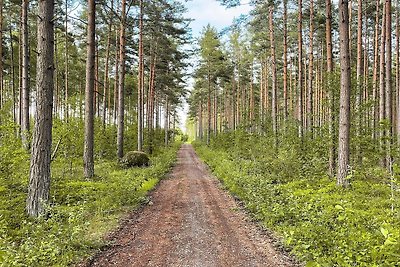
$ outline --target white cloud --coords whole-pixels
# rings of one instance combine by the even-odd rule
[[[215,0],[195,0],[187,2],[188,11],[186,14],[187,17],[194,19],[194,20],[191,24],[192,29],[195,36],[199,34],[204,26],[208,24],[215,27],[219,30],[230,25],[235,17],[238,17],[242,14],[247,14],[252,8],[248,5],[244,5],[237,7],[228,9],[222,6]]]

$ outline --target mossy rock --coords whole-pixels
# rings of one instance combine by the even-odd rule
[[[147,154],[143,152],[137,151],[130,151],[122,158],[121,162],[124,167],[129,168],[134,167],[138,167],[149,166],[150,160]]]

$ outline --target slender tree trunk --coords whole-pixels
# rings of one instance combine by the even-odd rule
[[[13,109],[12,113],[13,115],[13,119],[14,123],[17,123],[16,104],[16,94],[15,79],[15,75],[14,56],[14,40],[12,32],[12,28],[10,27],[9,31],[10,39],[10,43],[11,59],[11,63],[10,61],[11,67],[10,65],[11,70],[11,74],[12,90],[12,101]]]
[[[123,149],[124,139],[124,123],[125,117],[124,119],[125,107],[124,101],[125,89],[125,59],[126,39],[125,35],[126,19],[126,0],[122,0],[121,13],[120,38],[119,45],[120,43],[119,50],[119,71],[118,94],[118,123],[117,128],[118,126],[117,139],[117,157],[122,158],[124,153]]]
[[[349,162],[350,152],[350,100],[351,78],[351,70],[349,48],[349,21],[348,0],[339,0],[339,21],[340,43],[341,82],[340,97],[339,131],[338,156],[338,163],[337,184],[344,187],[348,186],[349,182],[347,178]]]
[[[18,49],[19,47],[18,56],[19,56],[18,61],[18,67],[19,65],[18,71],[19,81],[18,79],[19,91],[19,101],[18,106],[19,104],[18,110],[19,108],[18,121],[19,128],[18,131],[18,136],[22,138],[21,132],[22,122],[22,117],[23,111],[22,113],[23,107],[22,109],[23,103],[23,89],[22,91],[23,85],[22,87],[23,81],[23,77],[22,72],[23,66],[23,48],[22,43],[23,35],[22,33],[23,9],[21,4],[20,14],[19,33]]]
[[[115,76],[114,89],[113,112],[113,120],[114,124],[117,124],[118,104],[118,94],[119,74],[119,48],[120,44],[119,41],[119,37],[118,30],[116,30],[116,35],[115,33],[116,38],[115,43],[116,48],[115,57]]]
[[[272,67],[272,121],[273,131],[275,138],[275,148],[277,148],[278,142],[278,124],[277,126],[278,120],[277,116],[278,118],[277,89],[277,79],[276,60],[275,41],[274,37],[273,16],[273,10],[274,10],[273,6],[269,6],[269,21],[270,43],[271,47]]]
[[[169,144],[169,105],[168,96],[166,96],[165,102],[164,119],[164,142],[165,146],[168,146]],[[201,137],[202,139],[202,136]]]
[[[210,145],[211,133],[211,75],[210,71],[211,65],[209,61],[207,65],[208,67],[208,75],[207,73],[208,89],[207,110],[208,114],[207,119],[207,145]]]
[[[314,1],[310,0],[310,14],[309,37],[309,54],[308,77],[308,87],[307,110],[307,127],[308,129],[311,133],[311,138],[313,135],[313,113],[314,109],[313,105],[314,97],[314,90],[313,86],[314,78],[313,72],[314,58],[313,54],[314,30]]]
[[[137,139],[138,151],[143,151],[143,142],[144,108],[144,60],[143,37],[143,0],[140,0],[139,3],[140,8],[139,29],[139,64],[138,87],[138,134]]]
[[[287,120],[288,116],[288,92],[287,94],[288,88],[288,81],[287,83],[288,77],[288,36],[287,15],[288,17],[287,10],[287,4],[288,0],[284,0],[283,2],[284,8],[284,13],[283,17],[284,25],[284,34],[283,39],[284,37],[283,58],[283,87],[284,107],[284,117],[285,121]]]
[[[68,0],[65,0],[65,36],[64,34],[65,40],[65,47],[64,51],[65,63],[65,89],[64,87],[65,93],[65,100],[64,98],[65,104],[65,118],[68,123],[69,117],[69,100],[68,102],[69,96],[69,89],[68,84],[69,86],[69,59],[68,40]]]
[[[373,132],[372,136],[374,140],[375,139],[377,138],[376,130],[377,126],[378,114],[378,107],[377,109],[378,103],[377,97],[378,93],[378,88],[377,83],[378,79],[378,75],[379,53],[379,6],[380,1],[378,0],[376,2],[375,30],[374,35],[374,63],[373,68],[372,87],[372,98],[373,102],[372,111],[372,118]]]
[[[199,119],[199,125],[198,129],[199,131],[198,135],[200,140],[203,140],[203,106],[202,101],[200,101],[199,110],[198,121]]]
[[[44,213],[46,204],[49,198],[50,186],[50,170],[51,156],[52,134],[52,112],[54,81],[54,1],[50,0],[39,1],[38,16],[38,43],[37,74],[37,101],[35,119],[35,128],[33,136],[32,156],[31,157],[29,182],[27,204],[27,212],[29,216],[37,217]]]
[[[85,105],[85,132],[84,155],[84,175],[86,178],[90,178],[94,176],[94,105],[93,101],[94,97],[95,77],[95,0],[88,0],[88,17],[87,40],[87,50],[86,73]]]
[[[357,41],[357,55],[356,78],[357,83],[356,106],[358,114],[356,125],[356,135],[358,139],[361,137],[362,117],[361,111],[362,111],[361,105],[362,97],[362,89],[363,72],[362,59],[363,59],[362,55],[363,49],[362,45],[363,27],[362,0],[358,0],[358,12]],[[361,149],[360,144],[357,144],[357,160],[360,165],[362,162],[362,153]]]
[[[59,103],[58,99],[59,95],[59,84],[58,75],[59,69],[58,71],[59,66],[58,59],[58,35],[56,30],[55,35],[55,46],[54,50],[55,62],[54,61],[55,71],[54,75],[55,77],[55,86],[54,105],[54,117],[58,118],[58,111]]]
[[[392,163],[391,152],[393,127],[392,124],[392,14],[391,10],[392,6],[392,0],[386,0],[385,4],[386,14],[386,37],[385,35],[386,41],[386,86],[385,84],[386,92],[385,90],[386,102],[385,112],[387,123],[388,121],[388,126],[386,134],[387,139],[386,140],[386,161],[387,167],[390,172],[392,171]]]
[[[155,82],[157,55],[157,43],[154,45],[156,46],[155,51],[152,56],[150,70],[149,94],[149,98],[148,103],[149,103],[148,112],[148,127],[149,149],[149,154],[153,154],[154,132],[154,115],[155,93]]]
[[[22,107],[21,130],[21,134],[23,147],[28,150],[30,149],[29,135],[30,127],[30,122],[29,107],[30,103],[29,98],[30,100],[29,75],[29,58],[28,23],[28,12],[29,0],[23,0],[22,3],[22,97],[21,95],[22,101]]]
[[[335,173],[336,167],[336,139],[335,122],[336,118],[335,113],[335,95],[334,86],[332,86],[332,75],[334,68],[333,64],[332,39],[332,4],[331,0],[326,0],[326,39],[327,61],[327,87],[329,91],[329,133],[330,137],[329,156],[329,169],[328,171],[330,176],[333,177]]]
[[[110,94],[110,92],[106,93],[109,91],[109,72],[110,50],[111,44],[112,24],[112,18],[111,16],[109,17],[108,28],[107,38],[106,55],[104,73],[104,80],[103,101],[103,108],[102,112],[103,126],[104,130],[106,126],[107,112],[107,108],[110,108],[109,104],[107,107],[107,98]],[[111,15],[113,12],[114,1],[112,0],[111,3]],[[109,101],[110,103],[110,99],[109,97]]]
[[[383,8],[382,21],[381,39],[380,56],[380,64],[379,87],[379,121],[382,122],[384,121],[386,113],[385,109],[386,105],[385,103],[386,98],[385,91],[385,60],[386,38],[386,10],[387,9]],[[380,131],[380,137],[379,141],[382,151],[384,151],[385,141],[384,143],[384,138],[386,134],[385,128],[381,126]],[[382,166],[386,166],[386,156],[383,156],[381,161]]]
[[[303,132],[304,134],[303,127],[303,91],[302,87],[303,81],[303,66],[302,62],[303,58],[303,41],[302,32],[303,28],[302,23],[302,0],[298,0],[298,54],[298,122],[299,132],[299,136],[303,141]]]

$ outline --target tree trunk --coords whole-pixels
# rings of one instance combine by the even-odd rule
[[[93,104],[95,81],[95,0],[88,0],[88,17],[87,40],[87,51],[86,72],[85,107],[85,132],[84,155],[84,175],[86,178],[90,178],[94,176],[94,102]]]
[[[362,0],[358,0],[358,12],[357,41],[357,59],[356,74],[357,88],[356,101],[355,105],[358,110],[358,114],[356,124],[356,135],[359,139],[361,135],[362,120],[362,116],[361,112],[362,110],[361,106],[363,87],[362,89],[363,71],[362,58],[363,52],[362,41],[363,27]],[[362,153],[360,145],[361,144],[357,144],[357,160],[360,165],[362,162]]]
[[[380,64],[379,87],[379,121],[382,122],[384,121],[386,113],[385,109],[386,105],[385,104],[386,100],[385,89],[385,65],[386,33],[386,10],[387,9],[383,8],[382,21],[381,39],[380,56]],[[385,143],[384,140],[386,132],[384,127],[380,127],[380,137],[379,141],[381,149],[384,150]],[[386,167],[386,158],[384,155],[381,160],[381,165]]]
[[[36,217],[44,213],[49,196],[50,188],[50,170],[51,156],[52,134],[52,111],[54,83],[53,77],[54,73],[54,1],[50,0],[39,1],[38,16],[38,43],[37,74],[36,83],[37,81],[37,101],[35,119],[35,128],[33,136],[32,157],[31,155],[30,172],[28,193],[27,204],[27,213],[31,216]]]
[[[349,145],[350,147],[350,100],[351,78],[351,70],[349,48],[349,19],[348,0],[339,0],[339,23],[340,45],[340,50],[341,78],[340,101],[339,128],[338,159],[338,163],[337,184],[344,187],[348,186],[349,182],[347,178],[350,153]]]
[[[124,130],[124,119],[125,107],[124,103],[125,87],[124,89],[125,81],[125,53],[126,39],[125,35],[126,19],[126,0],[122,0],[121,13],[121,17],[119,49],[119,71],[118,94],[118,123],[117,128],[118,126],[117,139],[117,154],[118,158],[123,158]]]
[[[333,178],[335,173],[336,167],[336,142],[335,119],[336,119],[335,112],[335,95],[334,86],[332,86],[332,74],[334,69],[333,62],[332,36],[332,4],[331,0],[326,0],[326,39],[327,61],[327,86],[329,89],[329,131],[330,137],[329,160],[329,175]]]
[[[207,108],[207,141],[207,145],[210,145],[211,133],[211,75],[210,71],[211,65],[209,61],[207,65],[208,66],[208,70],[207,79],[208,83]]]
[[[106,52],[105,64],[104,73],[104,80],[103,101],[103,108],[102,112],[103,126],[104,130],[106,126],[107,113],[107,108],[111,107],[107,104],[107,90],[108,92],[108,96],[110,95],[109,90],[109,71],[110,51],[111,44],[112,24],[112,18],[110,15],[108,25],[107,41]],[[111,15],[113,12],[114,1],[112,0],[111,3]],[[109,101],[110,103],[110,97],[109,99],[108,103]]]
[[[169,106],[168,97],[167,95],[165,100],[164,117],[164,142],[165,146],[168,146],[169,144]]]
[[[148,110],[148,129],[149,149],[149,154],[153,154],[154,132],[154,118],[155,90],[155,82],[157,55],[157,43],[154,45],[156,46],[155,50],[152,55],[150,70],[149,94],[149,98],[148,103],[149,103]]]
[[[313,108],[314,95],[313,80],[314,82],[313,70],[314,58],[313,54],[314,30],[314,1],[310,0],[310,14],[309,37],[309,54],[308,77],[308,87],[307,110],[307,128],[311,133],[311,138],[313,135],[313,116],[314,106]]]
[[[392,165],[391,152],[393,127],[392,126],[392,28],[392,11],[391,13],[392,1],[390,0],[386,0],[385,4],[386,14],[386,75],[386,87],[385,85],[386,90],[385,94],[386,98],[386,104],[385,111],[386,119],[388,123],[388,126],[386,134],[387,139],[386,140],[386,161],[387,167],[390,172],[392,171]]]
[[[69,82],[69,64],[68,45],[68,0],[65,0],[65,36],[64,34],[65,40],[65,49],[64,53],[65,59],[65,87],[64,89],[65,91],[65,118],[68,123],[69,117],[69,101],[68,103],[69,95],[69,86],[68,88]]]
[[[11,70],[11,74],[12,90],[12,109],[13,119],[14,123],[17,123],[16,104],[16,94],[15,79],[15,75],[14,56],[14,40],[12,32],[12,28],[10,27],[9,31],[10,39],[10,43],[11,59],[11,63],[10,61],[11,67],[10,65]]]
[[[119,74],[119,37],[118,30],[116,30],[116,35],[115,33],[116,38],[115,43],[116,48],[115,55],[115,76],[114,91],[113,110],[113,120],[114,124],[117,124],[118,104],[118,94]]]
[[[277,126],[278,120],[278,113],[277,86],[277,79],[276,60],[275,41],[274,36],[273,15],[273,6],[269,6],[269,23],[270,43],[271,47],[272,67],[272,121],[273,131],[275,138],[275,148],[277,148],[278,142],[277,137],[278,139],[278,124]]]
[[[376,0],[376,12],[375,21],[374,42],[374,63],[373,68],[372,87],[372,96],[373,104],[372,108],[373,132],[373,139],[377,138],[376,132],[378,115],[377,101],[378,89],[377,83],[378,79],[378,75],[379,53],[379,5],[380,1]]]
[[[303,141],[303,132],[304,134],[303,127],[303,91],[302,87],[303,81],[303,62],[302,64],[303,56],[303,51],[302,22],[302,0],[298,0],[298,54],[298,122],[299,132],[299,136]]]
[[[29,58],[28,23],[28,12],[29,0],[23,0],[22,3],[22,97],[21,95],[22,101],[22,107],[21,130],[22,144],[25,149],[29,150],[30,146],[29,138],[30,124],[29,106],[30,104],[29,72]]]
[[[139,29],[139,59],[138,92],[138,128],[137,145],[138,151],[143,151],[143,139],[144,117],[144,60],[143,37],[143,0],[140,0],[139,3],[140,8]]]
[[[284,38],[283,57],[283,87],[284,107],[284,117],[285,121],[287,120],[288,116],[288,81],[287,83],[288,77],[288,36],[287,15],[288,17],[287,10],[287,4],[288,0],[284,0],[283,2],[284,8],[283,23],[284,21],[284,33],[283,40]]]

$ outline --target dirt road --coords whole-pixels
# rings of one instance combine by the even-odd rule
[[[224,266],[293,266],[288,259],[271,245],[271,241],[250,221],[237,205],[232,197],[221,189],[218,181],[210,175],[206,167],[199,159],[190,145],[185,145],[178,151],[178,161],[172,172],[171,177],[162,181],[158,187],[151,195],[151,202],[138,213],[133,215],[124,222],[120,230],[115,233],[111,246],[96,256],[88,266],[183,266],[199,267]]]

